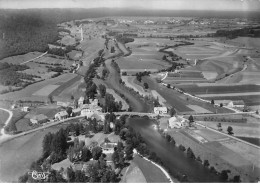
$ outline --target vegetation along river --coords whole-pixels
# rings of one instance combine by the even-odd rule
[[[164,167],[165,167],[171,172],[173,176],[177,174],[186,175],[187,177],[186,182],[200,182],[204,183],[221,182],[218,176],[211,172],[200,163],[195,160],[189,159],[186,154],[181,151],[176,147],[169,143],[162,137],[158,131],[153,128],[153,121],[146,119],[140,119],[134,118],[129,120],[129,124],[135,131],[140,133],[144,139],[148,146],[149,150],[155,152],[160,159],[163,163]]]

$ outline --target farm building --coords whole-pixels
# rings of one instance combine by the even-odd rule
[[[55,119],[62,120],[67,118],[68,117],[68,113],[65,111],[60,111],[62,112],[57,112],[59,113],[55,114]]]
[[[83,96],[81,96],[78,101],[78,106],[80,107],[84,104],[84,100],[85,100]]]
[[[215,100],[215,104],[221,104],[222,102],[223,106],[226,106],[231,108],[235,107],[239,107],[243,108],[245,105],[244,101],[242,100],[238,100],[234,101],[230,100]]]
[[[82,109],[81,112],[81,116],[85,116],[88,117],[92,115],[93,113],[94,115],[94,111],[91,109],[87,109],[89,108],[86,109]]]
[[[180,128],[184,126],[184,123],[185,121],[182,117],[178,116],[175,116],[171,117],[168,121],[168,127],[171,128]]]
[[[154,113],[157,114],[166,114],[167,112],[167,107],[154,107]]]
[[[239,107],[243,108],[245,105],[244,101],[242,100],[235,100],[237,101],[233,101],[233,107]]]
[[[114,153],[114,149],[117,145],[117,143],[113,143],[109,142],[110,143],[105,142],[101,144],[100,145],[101,149],[102,147],[102,152],[106,154],[109,153]]]
[[[30,110],[28,106],[25,106],[24,108],[23,106],[21,110],[24,112],[29,112],[29,110]]]
[[[78,116],[81,115],[81,109],[79,108],[75,108],[77,109],[73,109],[72,111],[74,115],[74,116]]]
[[[48,121],[48,117],[42,114],[38,114],[40,115],[36,115],[34,116],[30,119],[31,123],[35,124],[39,124],[46,123]]]
[[[11,109],[13,109],[17,108],[17,105],[15,104],[14,103],[11,107]]]

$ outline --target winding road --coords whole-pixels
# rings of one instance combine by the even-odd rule
[[[5,125],[3,127],[0,132],[1,133],[0,138],[0,142],[1,140],[2,139],[10,138],[12,136],[7,134],[6,134],[4,129],[9,123],[10,122],[13,115],[13,112],[9,110],[4,108],[0,108],[0,110],[2,110],[8,112],[9,116],[7,120],[5,121]]]

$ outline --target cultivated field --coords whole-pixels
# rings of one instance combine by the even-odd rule
[[[68,87],[68,84],[72,84],[75,82],[77,75],[75,74],[65,74],[58,76],[58,77],[43,81],[30,85],[23,89],[18,91],[0,95],[1,100],[2,99],[15,101],[20,100],[42,101],[44,101],[49,100],[45,97],[47,96],[37,96],[32,94],[40,94],[36,92],[38,91],[45,87],[49,85],[59,85],[59,87],[57,89],[50,93],[50,95],[59,95],[59,92],[61,92],[66,88]],[[70,82],[72,81],[74,81],[73,83]]]
[[[27,61],[35,58],[41,55],[42,54],[44,53],[38,52],[31,52],[26,54],[14,56],[2,59],[1,61],[0,59],[0,63],[5,63],[3,62],[15,64],[20,64]]]

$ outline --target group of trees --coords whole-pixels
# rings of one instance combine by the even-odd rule
[[[185,152],[186,150],[187,157],[191,159],[196,160],[201,163],[203,164],[203,166],[209,169],[210,169],[211,172],[217,174],[222,182],[241,182],[240,177],[239,175],[235,175],[233,178],[233,179],[228,180],[228,173],[230,173],[230,170],[224,170],[220,172],[217,172],[215,168],[212,166],[210,166],[209,162],[206,158],[202,163],[202,161],[199,155],[197,158],[194,153],[190,147],[187,148],[187,149],[181,144],[179,144],[178,148],[180,149],[178,150]],[[168,134],[166,134],[161,131],[160,130],[161,135],[166,139],[166,141],[174,145],[174,147],[176,143],[173,137]]]
[[[246,36],[251,37],[260,37],[260,29],[259,31],[260,27],[258,26],[256,27],[246,27],[241,29],[227,30],[217,30],[215,34],[214,33],[214,37],[226,37],[230,39],[233,39],[239,36],[248,37]]]
[[[152,73],[149,71],[143,71],[145,72],[140,72],[136,73],[136,77],[137,81],[141,82],[142,81],[142,77],[145,76],[150,76],[148,75]]]
[[[69,45],[64,48],[49,48],[48,51],[49,54],[53,54],[59,56],[63,56],[61,57],[67,56],[67,53],[73,50],[76,50],[75,46]]]
[[[35,81],[34,78],[39,76],[37,76],[19,72],[17,71],[23,71],[27,69],[29,69],[29,67],[25,65],[17,65],[5,63],[2,63],[0,67],[0,84],[4,85],[5,86],[9,86],[24,87],[31,83],[32,82],[24,81],[26,80],[30,80],[33,82]]]
[[[122,35],[117,35],[116,38],[117,41],[122,43],[125,44],[130,42],[134,42],[134,38],[127,37]]]
[[[112,68],[113,66],[117,72],[120,73],[120,68],[118,64],[116,63],[114,59],[112,59],[111,64]]]

